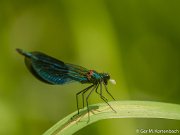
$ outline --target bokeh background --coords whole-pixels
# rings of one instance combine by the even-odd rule
[[[75,93],[88,86],[76,83],[70,85],[54,86],[45,84],[39,81],[32,76],[25,67],[23,57],[16,52],[14,48],[20,48],[29,51],[41,51],[66,62],[83,66],[89,69],[94,69],[100,72],[107,72],[111,74],[111,77],[117,81],[117,85],[114,86],[109,83],[109,90],[117,100],[142,100],[166,102],[180,104],[180,7],[180,1],[176,0],[172,1],[166,0],[128,0],[124,1],[120,0],[90,0],[86,1],[80,0],[55,0],[51,1],[43,0],[0,0],[0,135],[40,135],[62,118],[76,110]],[[88,135],[92,134],[105,135],[121,135],[119,134],[133,135],[137,134],[135,130],[140,128],[147,129],[151,128],[156,129],[180,129],[180,122],[173,120],[151,119],[114,119],[112,120],[104,120],[91,125],[76,133],[76,135],[80,135],[84,134]],[[91,103],[103,102],[94,93],[90,99]]]

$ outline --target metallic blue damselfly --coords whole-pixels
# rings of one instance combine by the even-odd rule
[[[108,102],[108,99],[104,96],[102,94],[102,89],[103,85],[105,87],[105,91],[115,100],[113,96],[110,93],[107,88],[108,82],[109,81],[115,84],[115,80],[110,79],[110,75],[106,73],[99,73],[94,70],[89,70],[83,67],[67,63],[65,63],[62,61],[56,59],[41,52],[26,52],[20,49],[16,49],[18,53],[22,54],[25,58],[25,63],[28,69],[35,77],[41,81],[49,84],[58,85],[66,84],[72,82],[79,82],[83,84],[91,84],[90,86],[82,90],[76,94],[76,98],[78,114],[79,114],[80,110],[78,100],[79,95],[82,94],[83,108],[85,107],[84,102],[86,102],[86,103],[88,114],[89,117],[89,105],[88,101],[89,97],[92,93],[94,91],[98,94],[103,101],[108,104],[113,111],[116,112],[111,106]],[[90,92],[88,94],[85,99],[84,94],[88,91]],[[98,92],[98,90],[99,86],[100,88]]]

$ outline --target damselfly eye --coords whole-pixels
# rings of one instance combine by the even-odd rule
[[[109,78],[110,80],[110,75],[108,73],[104,73],[102,74],[103,80],[106,86],[108,83]]]
[[[108,73],[104,73],[104,77],[107,81],[108,80],[110,79],[110,75]]]

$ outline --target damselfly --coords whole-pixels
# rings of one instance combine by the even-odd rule
[[[91,84],[90,86],[82,90],[76,94],[77,110],[79,115],[80,110],[79,106],[79,102],[78,98],[80,94],[82,94],[83,108],[85,107],[84,102],[86,102],[87,110],[89,116],[89,105],[88,100],[93,91],[95,91],[100,97],[104,102],[106,102],[113,111],[116,112],[111,106],[108,102],[108,99],[104,96],[102,94],[102,89],[103,85],[105,87],[105,91],[115,100],[114,98],[107,89],[108,81],[112,82],[114,84],[116,83],[115,80],[110,79],[110,75],[106,73],[99,73],[94,70],[89,70],[83,67],[67,63],[65,63],[52,57],[40,52],[26,52],[20,49],[16,49],[18,53],[19,53],[25,56],[25,63],[30,72],[38,79],[42,81],[43,82],[50,84],[59,85],[66,84],[72,82],[79,82],[83,84],[87,83]],[[88,95],[87,95],[85,99],[84,94],[89,91]],[[98,92],[98,90],[99,86],[100,88]]]

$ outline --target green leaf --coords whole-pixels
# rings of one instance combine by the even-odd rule
[[[109,103],[113,108],[113,109],[117,111],[115,113],[108,105],[104,103],[96,104],[90,106],[90,110],[89,114],[90,116],[88,119],[88,113],[86,109],[82,109],[79,115],[75,115],[78,113],[76,112],[75,112],[69,115],[57,123],[44,133],[43,135],[67,135],[72,134],[76,132],[84,127],[89,125],[100,120],[106,119],[117,118],[158,118],[169,119],[180,120],[180,105],[167,103],[160,102],[142,101],[114,101]]]

